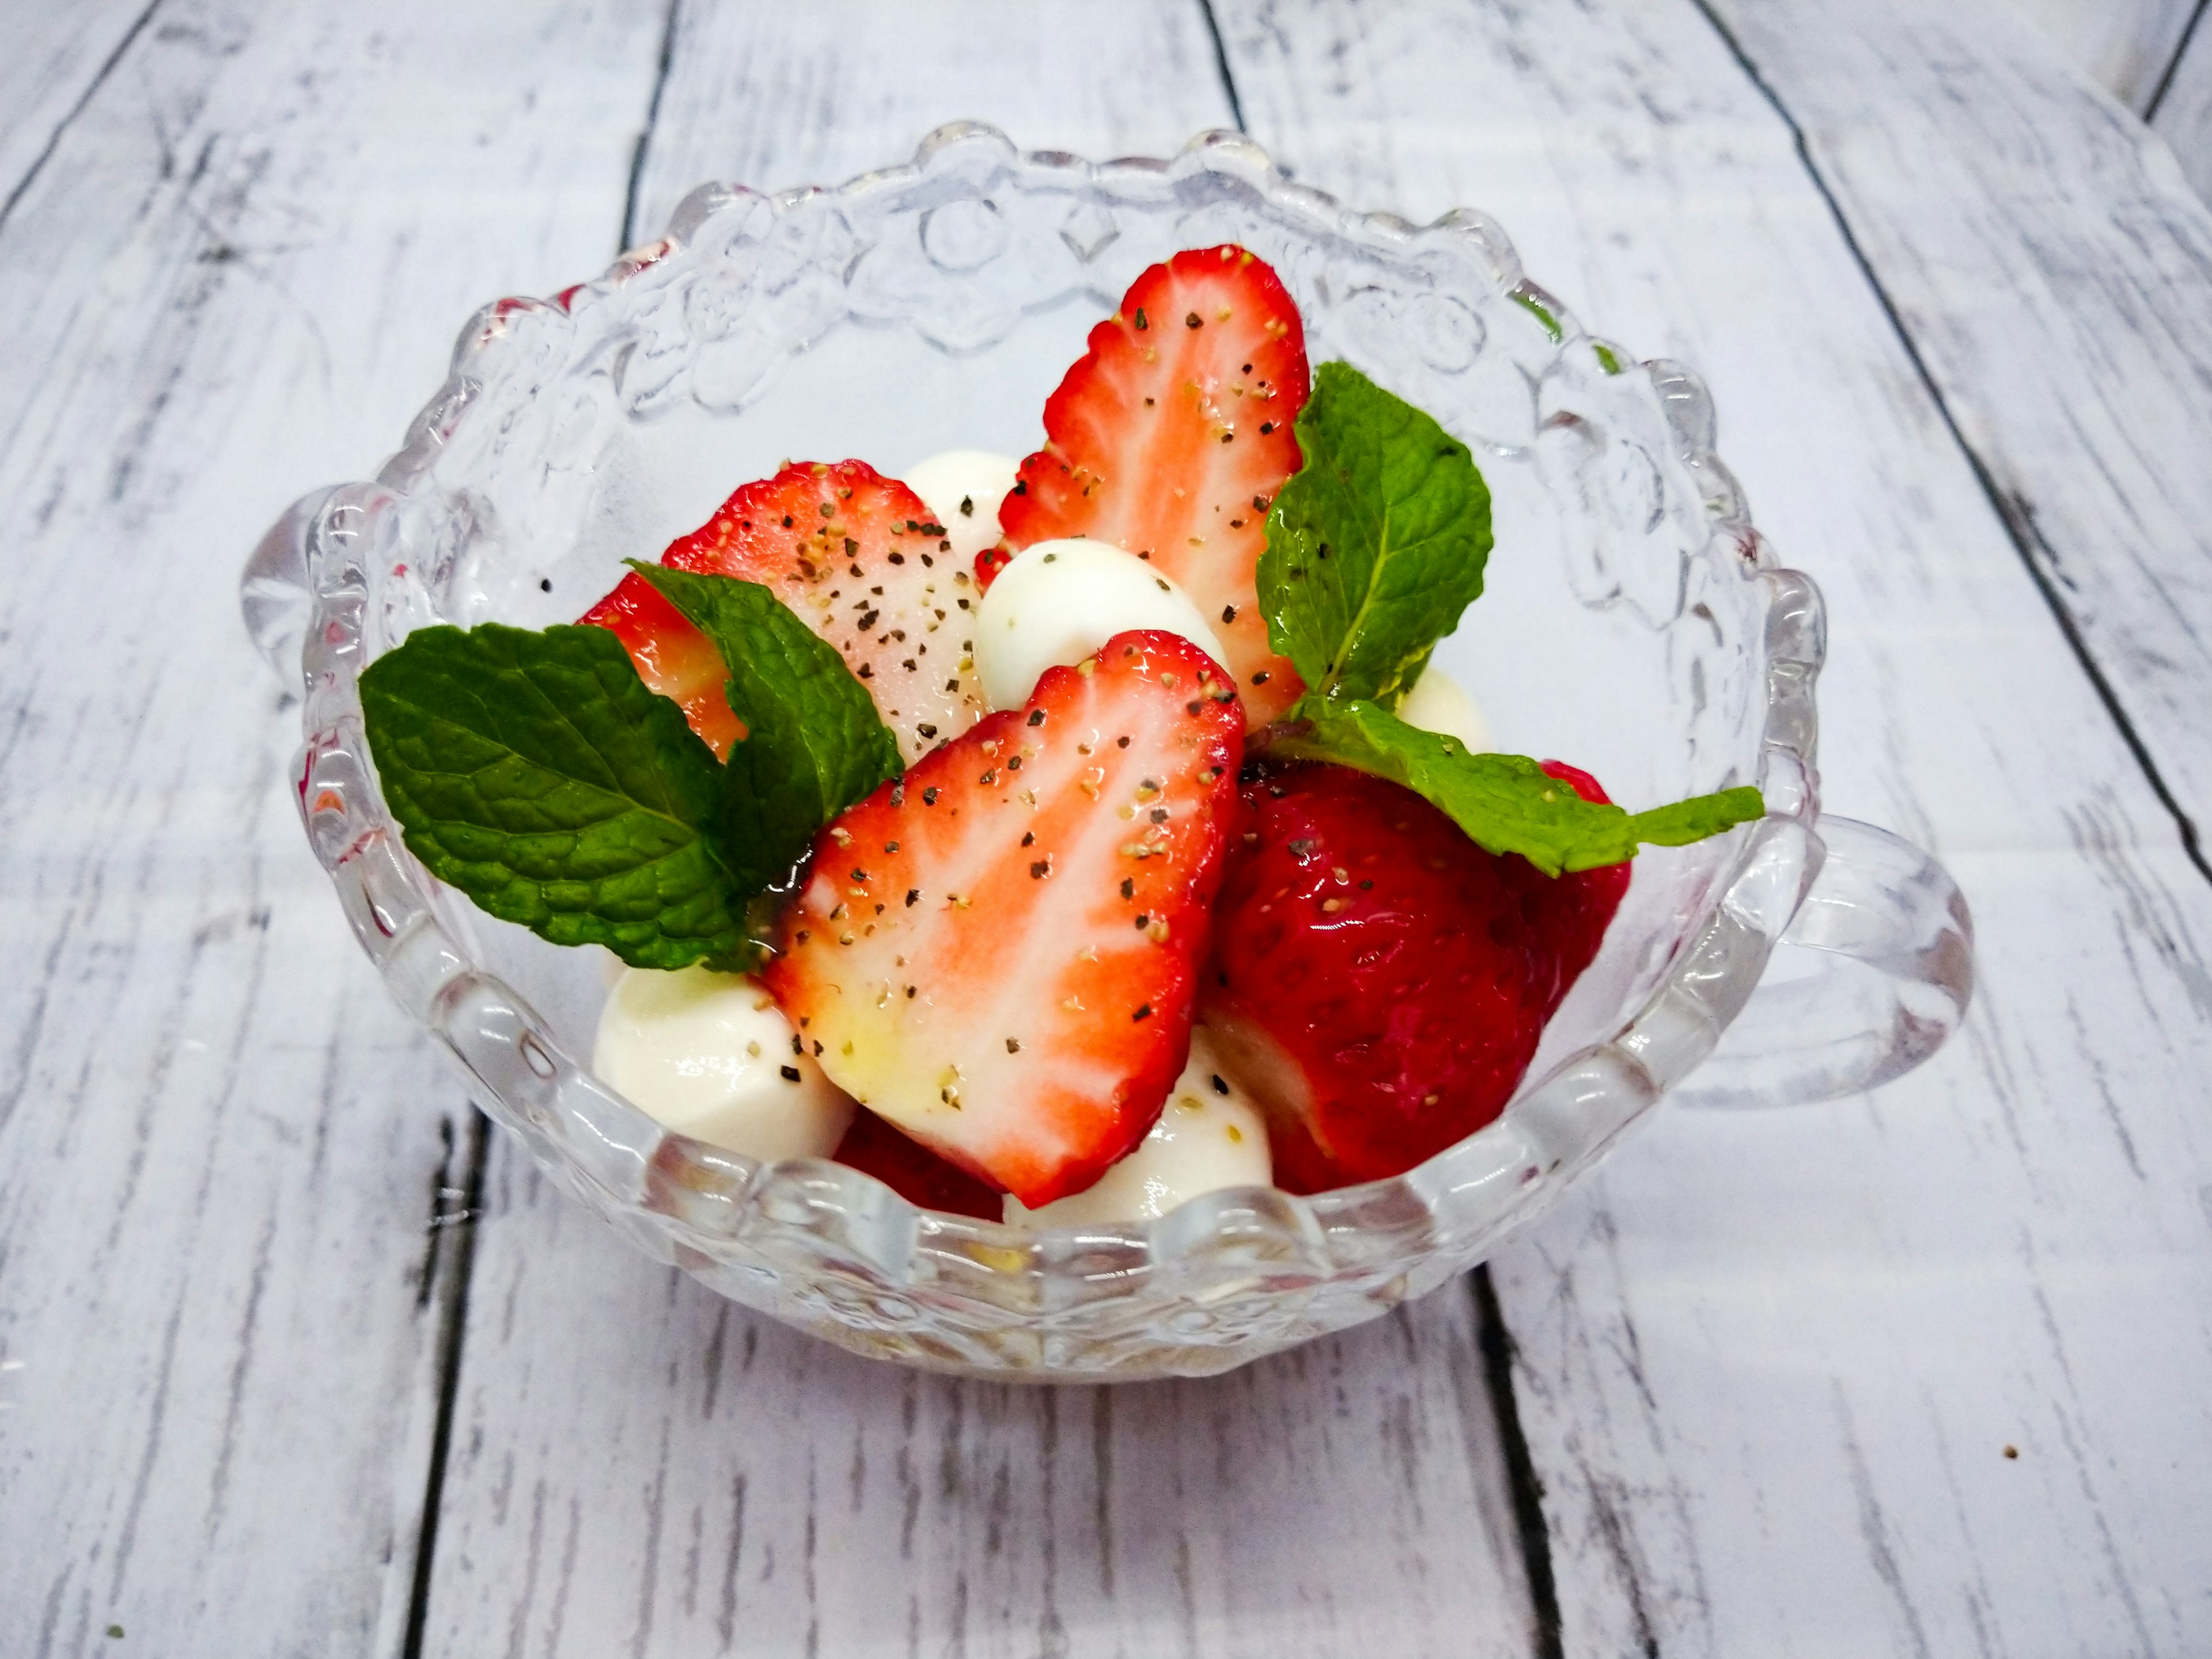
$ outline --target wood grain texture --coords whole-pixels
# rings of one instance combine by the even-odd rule
[[[30,182],[0,227],[0,932],[19,967],[0,999],[0,1648],[40,1656],[155,1650],[179,1654],[393,1653],[402,1642],[439,1376],[430,1219],[457,1204],[453,1085],[373,985],[280,799],[291,720],[243,646],[229,595],[237,562],[271,514],[307,484],[368,471],[441,373],[452,331],[478,301],[585,276],[701,179],[832,179],[901,155],[940,119],[981,114],[1031,145],[1158,152],[1229,113],[1194,6],[878,8],[565,3],[546,10],[164,0],[155,11],[18,8],[55,47],[0,124],[0,160]],[[1824,692],[1830,804],[1912,833],[1952,863],[1982,921],[1984,997],[1953,1052],[1873,1099],[1765,1117],[1665,1114],[1498,1269],[1571,1653],[2188,1654],[2212,1645],[2212,1557],[2194,1511],[2212,1435],[2212,1146],[2196,1107],[2212,1049],[2211,905],[1771,109],[1686,0],[1460,9],[1243,3],[1221,17],[1255,131],[1316,184],[1425,216],[1465,199],[1499,213],[1541,278],[1620,340],[1704,369],[1765,527],[1829,588],[1837,645]],[[1530,1611],[1468,1296],[1449,1291],[1367,1329],[1215,1382],[1048,1394],[902,1376],[796,1338],[632,1255],[500,1146],[477,1248],[426,1652],[1512,1653],[1528,1650]],[[2186,744],[2203,550],[2197,233],[2150,150],[2033,49],[1987,46],[1954,7],[1894,64],[1802,0],[1724,12],[1802,126],[1921,356],[1992,473],[2029,491],[2045,567],[2178,794],[2202,788]]]
[[[652,82],[659,9],[567,7],[518,36],[490,8],[171,0],[68,123],[0,233],[0,931],[11,966],[0,992],[0,1642],[9,1656],[392,1654],[407,1620],[435,1390],[434,1217],[452,1212],[461,1167],[449,1138],[467,1106],[443,1066],[388,1004],[347,935],[284,793],[297,716],[245,642],[234,594],[242,558],[286,500],[316,483],[371,472],[441,372],[453,331],[476,302],[507,287],[544,289],[604,262]],[[472,68],[496,55],[503,79],[486,88]]]
[[[2081,635],[2182,811],[2200,830],[2212,825],[2212,738],[2203,718],[2204,686],[2212,681],[2212,471],[2200,464],[2212,403],[2212,212],[2176,173],[2170,152],[2131,118],[2084,88],[2033,34],[1971,0],[1932,13],[1891,0],[1828,9],[1766,0],[1716,0],[1715,9],[1803,131],[1810,154],[2039,573]],[[1887,89],[1878,106],[1867,101],[1869,85]]]
[[[1364,1331],[1209,1383],[1042,1391],[900,1374],[796,1336],[639,1260],[552,1191],[502,1142],[478,1242],[426,1654],[749,1653],[1203,1656],[1520,1655],[1531,1650],[1530,1609],[1471,1298],[1455,1288]],[[1201,13],[1181,3],[1116,8],[1113,30],[1081,27],[1097,9],[991,3],[901,13],[842,3],[783,15],[686,3],[641,177],[640,225],[655,225],[690,185],[714,176],[772,186],[843,177],[905,155],[922,133],[954,117],[994,120],[1024,143],[1100,155],[1166,152],[1229,114]]]
[[[2061,56],[2138,115],[2144,113],[2160,85],[2197,6],[2197,0],[2004,0],[2010,11],[2039,27]],[[1924,15],[1938,9],[1923,3],[1917,9]]]
[[[1694,6],[1663,0],[1521,9],[1249,3],[1219,8],[1241,99],[1254,131],[1313,184],[1420,218],[1466,202],[1499,216],[1537,278],[1613,339],[1692,363],[1713,385],[1724,453],[1784,557],[1814,573],[1829,596],[1833,651],[1821,690],[1827,804],[1906,832],[1942,855],[1972,898],[1980,929],[1981,995],[1960,1038],[1925,1070],[1869,1098],[1765,1115],[1663,1112],[1589,1185],[1495,1263],[1571,1654],[2185,1654],[2212,1645],[2212,1561],[2189,1472],[2211,1456],[2212,1145],[2196,1082],[2212,1057],[2212,899],[2038,592],[1776,115]],[[2035,360],[2027,379],[1985,352],[1959,368],[1962,398],[1989,398],[2006,422],[2067,425],[2048,403],[2086,348],[2057,308],[2022,319],[2008,356]],[[1936,236],[2008,210],[2008,174],[1922,172],[1911,234]],[[2110,429],[2143,432],[2169,394],[2160,377],[2107,389]],[[2064,102],[2021,111],[2062,172],[2102,129],[2056,130]],[[2207,335],[2136,312],[2149,338],[2201,353]],[[2191,573],[2185,538],[2144,545],[2154,574]],[[2118,243],[2124,210],[2085,192],[2074,234],[2101,215]],[[2003,294],[1930,315],[1955,336]],[[2150,349],[2130,331],[2078,372]],[[1962,45],[1962,100],[1981,83]],[[1814,40],[1817,8],[1791,13]]]
[[[2184,174],[2200,198],[2212,204],[2212,26],[2201,18],[2185,42],[2151,121],[2154,131],[2172,149]]]

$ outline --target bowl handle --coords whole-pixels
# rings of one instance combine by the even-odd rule
[[[313,610],[309,562],[309,541],[334,489],[324,489],[304,495],[287,507],[258,544],[240,574],[240,596],[243,621],[258,652],[287,688],[296,690],[301,682],[303,635]]]
[[[1921,850],[1885,830],[1826,814],[1817,823],[1826,858],[1753,993],[1711,1054],[1675,1091],[1684,1103],[1729,1108],[1814,1102],[1866,1091],[1911,1070],[1942,1046],[1965,1015],[1973,987],[1972,924],[1965,897],[1946,871]]]

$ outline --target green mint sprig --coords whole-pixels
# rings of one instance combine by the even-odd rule
[[[900,769],[896,740],[840,656],[762,586],[734,579],[638,567],[716,646],[731,673],[729,700],[749,732],[720,763],[672,702],[647,688],[619,638],[599,626],[561,625],[537,633],[497,624],[420,629],[362,674],[364,725],[384,792],[409,848],[431,872],[493,915],[525,926],[556,945],[603,944],[631,966],[750,970],[761,958],[747,916],[763,897],[789,880],[820,827]]]
[[[1638,813],[1585,799],[1526,757],[1469,752],[1458,741],[1411,726],[1394,712],[1425,669],[1435,646],[1480,594],[1492,541],[1489,493],[1469,452],[1430,417],[1341,362],[1322,363],[1296,429],[1304,465],[1282,488],[1269,514],[1257,582],[1274,650],[1291,659],[1309,689],[1265,739],[1268,753],[1352,767],[1399,782],[1443,810],[1478,844],[1494,854],[1517,854],[1550,876],[1632,859],[1641,844],[1686,845],[1764,815],[1759,792],[1741,787]]]
[[[1764,803],[1757,789],[1738,787],[1633,815],[1616,805],[1586,801],[1570,784],[1552,778],[1528,757],[1468,751],[1457,739],[1413,726],[1375,702],[1350,699],[1341,702],[1301,702],[1270,744],[1271,751],[1293,758],[1329,761],[1387,778],[1419,793],[1444,811],[1475,842],[1495,854],[1518,854],[1547,876],[1616,864],[1635,856],[1639,843],[1682,846],[1763,816]]]
[[[557,945],[603,944],[634,965],[673,969],[697,960],[730,963],[744,956],[744,902],[712,832],[722,801],[719,763],[674,704],[645,687],[619,640],[603,628],[566,625],[537,633],[489,623],[467,631],[445,626],[422,629],[366,669],[360,682],[367,732],[383,789],[409,848],[434,873],[495,916],[525,926]]]

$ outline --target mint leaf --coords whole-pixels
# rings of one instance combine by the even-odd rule
[[[1570,785],[1547,776],[1533,758],[1492,753],[1470,753],[1459,740],[1413,727],[1374,702],[1354,700],[1327,704],[1310,695],[1269,742],[1269,752],[1295,758],[1334,763],[1385,777],[1414,791],[1444,811],[1470,838],[1492,854],[1518,854],[1548,876],[1617,863],[1634,856],[1640,843],[1686,845],[1764,815],[1764,805],[1758,790],[1741,787],[1633,815],[1617,805],[1584,801]]]
[[[1484,566],[1492,544],[1490,494],[1467,448],[1425,413],[1375,385],[1346,363],[1322,362],[1295,428],[1304,463],[1284,484],[1271,509],[1256,581],[1274,651],[1289,658],[1316,698],[1365,700],[1393,709],[1419,677],[1437,639],[1455,629],[1465,608],[1482,592]]]
[[[1549,875],[1618,863],[1634,856],[1640,843],[1687,844],[1764,814],[1758,791],[1741,787],[1632,816],[1619,806],[1589,802],[1524,757],[1469,753],[1455,740],[1414,728],[1393,713],[1425,668],[1435,645],[1480,593],[1492,539],[1490,494],[1468,451],[1431,418],[1340,362],[1322,363],[1296,428],[1304,464],[1283,486],[1270,512],[1256,580],[1273,647],[1295,665],[1309,690],[1268,738],[1272,753],[1350,766],[1400,782],[1443,810],[1476,842],[1495,854],[1517,854]]]
[[[618,638],[601,627],[556,626],[538,633],[489,623],[465,632],[447,625],[422,629],[368,667],[360,682],[366,729],[384,792],[410,849],[431,872],[495,916],[526,926],[556,945],[603,944],[632,965],[670,969],[704,959],[710,966],[746,967],[753,959],[742,915],[750,891],[736,884],[714,844],[712,828],[722,800],[720,770],[710,749],[690,730],[678,705],[646,688]]]
[[[1717,793],[1698,796],[1631,815],[1628,823],[1638,842],[1650,845],[1678,846],[1692,844],[1765,815],[1763,798],[1758,790],[1745,785]]]
[[[725,770],[723,809],[717,818],[726,860],[741,885],[755,892],[785,884],[823,825],[902,770],[896,735],[884,724],[868,692],[835,647],[821,638],[768,587],[750,581],[631,561],[636,569],[715,645],[730,672],[726,698],[748,734],[731,749]]]

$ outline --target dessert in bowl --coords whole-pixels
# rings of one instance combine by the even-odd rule
[[[245,605],[257,641],[306,691],[299,794],[310,838],[387,986],[460,1061],[479,1100],[560,1182],[645,1249],[746,1304],[863,1352],[943,1369],[1042,1381],[1210,1373],[1375,1315],[1478,1262],[1674,1087],[1735,1103],[1814,1097],[1878,1083],[1931,1053],[1962,1012],[1972,977],[1966,911],[1939,869],[1891,836],[1818,815],[1813,689],[1824,642],[1817,591],[1763,545],[1711,445],[1712,413],[1693,378],[1592,337],[1523,275],[1498,228],[1468,212],[1419,228],[1288,184],[1241,137],[1208,134],[1169,162],[1024,155],[988,128],[937,132],[913,161],[830,191],[696,191],[664,240],[553,301],[501,301],[463,331],[452,375],[377,480],[307,496],[272,530],[246,571]],[[615,589],[625,567],[710,526],[736,479],[781,477],[789,457],[863,456],[888,478],[957,445],[1021,456],[1038,450],[1038,410],[1135,281],[1178,254],[1228,248],[1264,261],[1294,301],[1312,362],[1337,362],[1429,416],[1480,464],[1496,527],[1483,597],[1429,659],[1474,696],[1498,749],[1566,757],[1637,807],[1756,787],[1764,814],[1722,835],[1641,852],[1594,958],[1548,1018],[1516,1094],[1495,1120],[1400,1174],[1338,1186],[1276,1163],[1289,1185],[1217,1188],[1147,1220],[1003,1223],[918,1205],[866,1173],[816,1156],[763,1164],[667,1130],[589,1069],[605,992],[598,965],[475,910],[413,857],[370,759],[362,673],[426,628],[568,624]],[[1204,677],[1211,654],[1170,634],[1115,635],[1158,678]],[[802,941],[787,906],[769,981],[791,1011],[790,964],[842,940]],[[1753,994],[1785,933],[1820,969]],[[1065,665],[1039,679],[1029,717],[1063,707]],[[1048,1204],[1073,1187],[1025,1173],[998,1182]],[[891,769],[938,764],[914,727]],[[1285,714],[1242,675],[1255,726]],[[1110,642],[1088,685],[1121,684]],[[1231,659],[1270,645],[1249,635],[1213,642]]]

